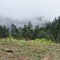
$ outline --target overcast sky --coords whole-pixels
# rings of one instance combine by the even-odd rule
[[[47,19],[48,19],[52,20],[54,17],[58,17],[60,14],[60,0],[0,0],[0,15],[5,16],[10,18],[14,18],[20,20],[18,19],[22,20],[28,18],[26,19],[31,18],[40,17],[41,16]]]

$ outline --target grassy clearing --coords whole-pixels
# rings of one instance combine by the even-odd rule
[[[32,40],[24,41],[26,40],[16,40],[12,38],[7,38],[5,39],[0,39],[0,60],[60,60],[60,44],[52,42],[51,40],[40,39]],[[12,53],[7,52],[5,51],[9,49],[10,50],[12,50]]]

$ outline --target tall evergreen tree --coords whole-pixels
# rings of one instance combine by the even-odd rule
[[[4,25],[3,27],[3,33],[2,33],[4,38],[9,37],[9,28],[6,28]]]
[[[0,26],[0,38],[4,37],[3,36],[3,29],[1,25]]]
[[[15,38],[18,38],[18,33],[19,33],[17,28],[16,25],[12,24],[11,27],[11,36]]]

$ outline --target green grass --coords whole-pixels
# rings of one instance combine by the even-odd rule
[[[60,44],[58,43],[53,42],[50,40],[43,39],[29,40],[28,41],[24,40],[18,40],[11,38],[8,38],[4,39],[0,39],[0,60],[60,60]],[[13,51],[13,53],[9,53],[5,51],[8,49],[9,49]]]

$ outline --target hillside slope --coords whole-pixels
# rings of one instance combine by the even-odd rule
[[[36,40],[35,41],[33,40],[30,41],[18,40],[8,38],[6,39],[0,39],[0,60],[60,60],[60,44],[56,43],[51,42],[53,41],[48,41],[44,39]]]

